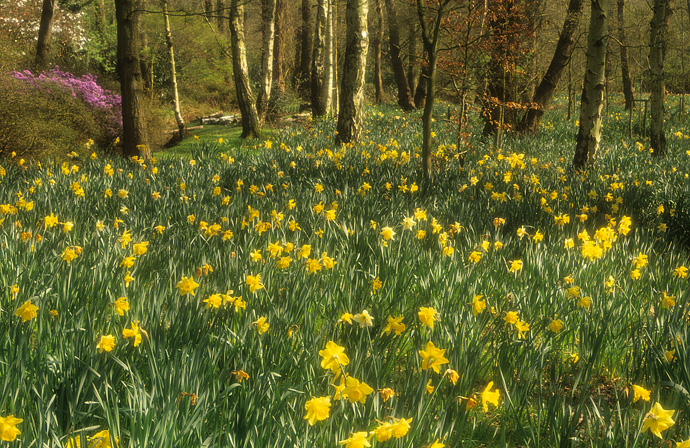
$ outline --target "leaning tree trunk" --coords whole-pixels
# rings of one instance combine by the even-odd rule
[[[620,48],[621,70],[623,89],[625,100],[625,110],[633,110],[633,93],[629,65],[627,39],[625,31],[625,17],[624,12],[625,4],[625,0],[617,0],[618,26],[618,37]]]
[[[579,24],[583,11],[583,0],[570,0],[565,20],[563,26],[551,63],[535,91],[533,102],[535,107],[528,109],[518,126],[518,132],[525,133],[536,133],[541,119],[542,118],[546,107],[551,100],[564,70],[570,60],[570,56],[573,50],[575,41],[575,33]]]
[[[128,157],[136,156],[150,158],[150,149],[147,145],[146,128],[146,122],[144,112],[144,100],[143,83],[140,60],[140,0],[115,0],[117,25],[117,49],[118,67],[121,89],[123,132],[122,140],[123,156]]]
[[[665,58],[668,23],[670,16],[670,0],[654,0],[653,7],[653,16],[650,23],[650,53],[649,57],[651,73],[650,117],[651,121],[650,138],[650,143],[654,156],[664,156],[666,152],[666,140],[664,130],[664,110],[665,88],[664,57]]]
[[[413,100],[407,80],[405,70],[401,56],[401,49],[399,29],[396,10],[393,4],[393,0],[385,0],[386,7],[388,15],[390,51],[392,68],[398,91],[398,103],[404,111],[409,111],[415,109],[415,105]]]
[[[276,88],[282,93],[285,93],[285,83],[284,60],[286,27],[285,18],[287,4],[286,3],[287,0],[277,0],[276,4],[275,27],[275,36],[273,58],[273,77],[275,81]]]
[[[249,77],[246,53],[244,22],[244,0],[231,0],[230,13],[230,28],[232,53],[233,75],[238,104],[241,112],[243,131],[240,138],[261,138],[261,128]]]
[[[581,169],[588,165],[594,165],[600,143],[605,86],[605,69],[606,51],[608,39],[608,13],[610,4],[609,0],[592,0],[587,52],[587,59],[581,99],[581,107],[578,132],[573,164],[576,169]]]
[[[382,0],[376,0],[376,11],[377,25],[376,32],[373,44],[374,62],[374,76],[375,98],[375,103],[379,104],[383,102],[383,88],[381,70],[382,48],[382,44],[384,37],[384,20],[382,4]]]
[[[170,24],[168,13],[168,0],[162,0],[164,22],[166,43],[168,48],[169,59],[171,74],[171,81],[173,90],[174,112],[175,119],[178,127],[179,136],[180,140],[185,134],[185,123],[181,114],[177,80],[174,53],[174,49]]]
[[[346,11],[346,44],[340,96],[340,104],[338,118],[336,143],[349,143],[358,140],[361,136],[364,117],[364,93],[365,75],[368,47],[368,0],[348,0]]]
[[[261,85],[257,100],[257,111],[259,115],[260,123],[265,120],[271,93],[273,78],[273,70],[272,70],[275,30],[276,0],[262,0],[262,70]]]
[[[326,34],[328,22],[329,0],[318,0],[316,21],[313,45],[313,50],[311,76],[311,93],[312,113],[314,117],[325,116],[328,112],[328,107],[326,95],[327,86],[325,76],[325,68],[327,55]]]
[[[56,0],[43,0],[43,4],[41,16],[36,51],[36,56],[35,60],[37,67],[41,68],[46,64],[49,54],[50,46],[50,42],[52,35],[52,28],[55,4]]]

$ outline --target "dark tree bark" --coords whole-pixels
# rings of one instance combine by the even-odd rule
[[[625,100],[625,110],[632,110],[633,106],[633,99],[634,99],[628,59],[628,54],[627,37],[625,31],[625,0],[617,0],[618,30],[618,38],[620,46],[621,72],[622,77],[623,89]]]
[[[262,64],[261,83],[256,106],[260,122],[263,123],[265,119],[270,99],[273,79],[273,55],[275,36],[275,24],[276,0],[262,0]]]
[[[225,0],[216,0],[216,11],[215,16],[216,14],[217,28],[219,33],[224,34],[226,29],[226,23],[225,4]]]
[[[204,0],[204,12],[206,17],[210,22],[213,18],[213,5],[212,0]]]
[[[312,62],[313,42],[313,37],[312,10],[311,0],[302,0],[301,7],[301,17],[302,21],[299,34],[300,50],[298,54],[298,59],[299,63],[296,66],[295,83],[299,91],[304,95],[308,95],[307,92],[310,92]]]
[[[254,96],[251,88],[248,70],[245,41],[245,21],[243,0],[230,0],[230,26],[233,72],[233,76],[238,103],[242,118],[242,123],[243,131],[240,138],[261,138],[261,129]]]
[[[518,126],[518,132],[525,133],[536,133],[541,119],[544,113],[546,107],[551,100],[559,82],[564,70],[570,61],[570,57],[574,47],[576,31],[583,13],[583,0],[570,0],[566,16],[553,57],[549,66],[540,83],[536,89],[533,100],[534,107],[527,110]]]
[[[376,105],[383,102],[383,88],[381,70],[382,48],[382,44],[384,37],[384,20],[382,4],[382,0],[376,0],[376,11],[377,25],[376,32],[373,44],[374,62],[374,76],[375,98]]]
[[[423,125],[422,163],[424,187],[427,187],[431,179],[432,174],[431,145],[431,132],[435,95],[436,69],[438,54],[437,50],[441,26],[447,5],[449,4],[450,0],[441,0],[438,5],[433,20],[432,28],[427,22],[425,0],[417,0],[417,11],[421,29],[422,40],[427,58],[426,72],[427,74],[426,81],[426,100],[422,119]]]
[[[336,143],[349,143],[358,140],[361,135],[364,118],[364,93],[365,75],[368,47],[368,0],[348,0],[346,11],[346,47],[343,70],[338,118]]]
[[[326,37],[328,22],[329,0],[318,0],[316,21],[313,46],[311,77],[311,97],[312,113],[314,117],[324,116],[328,113],[326,72],[326,64],[327,52]]]
[[[44,67],[48,59],[50,50],[50,43],[52,35],[52,30],[54,11],[56,0],[43,0],[42,12],[40,21],[35,60],[37,67],[41,68]]]
[[[409,111],[415,109],[415,105],[410,91],[401,55],[401,49],[399,29],[396,10],[392,0],[385,0],[388,17],[390,51],[392,67],[398,92],[398,103],[404,111]]]
[[[115,0],[117,27],[117,45],[118,67],[121,89],[123,126],[122,148],[124,157],[136,156],[150,158],[150,149],[147,145],[146,124],[144,112],[144,100],[143,83],[140,60],[140,27],[141,9],[140,0]]]
[[[427,88],[428,84],[429,76],[428,60],[425,54],[424,60],[425,64],[422,68],[417,82],[417,85],[414,96],[414,102],[415,106],[419,109],[423,109],[425,107],[427,92]]]
[[[670,0],[654,0],[653,7],[653,16],[650,23],[650,53],[649,58],[651,73],[650,117],[651,121],[650,138],[650,143],[654,156],[666,156],[666,141],[664,129],[664,115],[665,83],[664,62],[667,44],[668,27],[670,18]]]
[[[418,29],[415,22],[408,24],[408,59],[407,80],[410,92],[416,92],[419,72],[417,65],[418,49]],[[417,103],[414,104],[418,107]]]
[[[285,17],[287,4],[287,0],[277,0],[276,5],[275,28],[275,35],[273,59],[273,77],[276,88],[282,93],[285,93],[284,53],[285,49],[285,39],[287,27],[286,28]]]
[[[595,162],[600,143],[605,86],[605,64],[608,39],[608,13],[610,4],[609,0],[591,0],[591,12],[587,50],[587,59],[581,99],[581,107],[577,140],[573,162],[573,166],[577,169],[581,169]]]

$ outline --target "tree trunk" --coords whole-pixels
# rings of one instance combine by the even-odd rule
[[[418,29],[415,22],[409,24],[408,29],[408,37],[409,41],[408,46],[408,61],[407,80],[410,92],[415,92],[417,86],[419,71],[417,65],[418,43]]]
[[[365,75],[368,47],[368,0],[348,0],[346,12],[346,44],[340,96],[340,104],[338,118],[336,143],[349,143],[358,140],[361,135],[364,118],[364,93]]]
[[[335,28],[333,0],[327,0],[328,7],[326,33],[326,50],[325,65],[324,69],[325,73],[325,109],[327,114],[332,113],[335,106],[333,102],[333,97],[335,84],[336,66],[335,52],[337,47],[336,44],[336,37],[334,32]]]
[[[518,132],[525,133],[536,133],[545,109],[551,100],[564,70],[569,63],[571,54],[573,50],[575,41],[575,33],[583,13],[583,0],[570,0],[566,16],[553,57],[549,66],[535,92],[533,100],[534,107],[527,110],[518,127]]]
[[[273,77],[275,81],[275,86],[281,93],[285,93],[285,87],[284,58],[286,27],[285,19],[286,7],[287,7],[286,0],[277,0],[276,5],[275,28],[275,33],[273,67]]]
[[[261,129],[254,96],[251,88],[248,70],[245,41],[244,18],[244,0],[231,0],[230,13],[230,28],[232,53],[233,75],[238,104],[241,111],[243,131],[240,138],[261,138]]]
[[[328,112],[328,107],[326,95],[327,84],[325,77],[325,69],[327,54],[327,50],[326,35],[328,23],[329,0],[318,0],[315,30],[314,37],[311,76],[311,93],[312,113],[314,117],[325,116]]]
[[[439,2],[433,22],[433,29],[430,29],[426,17],[424,0],[417,0],[417,11],[421,29],[422,39],[427,58],[426,75],[426,100],[422,119],[423,123],[422,166],[424,189],[428,187],[432,175],[431,140],[433,109],[435,98],[435,85],[437,56],[437,49],[440,33],[441,25],[446,7],[450,0],[443,0]]]
[[[628,54],[627,39],[625,31],[625,17],[624,13],[625,5],[625,0],[617,0],[618,26],[618,37],[620,48],[621,70],[624,98],[625,96],[625,110],[632,110],[633,106],[633,93],[628,58]]]
[[[414,96],[414,103],[417,108],[424,108],[425,106],[429,76],[428,58],[426,56],[423,61],[427,64],[422,67],[418,80],[417,85]]]
[[[296,67],[296,85],[301,93],[305,93],[310,91],[311,85],[312,55],[313,50],[312,27],[312,23],[311,0],[302,0],[301,11],[302,24],[300,30],[300,46],[299,63]]]
[[[670,0],[654,0],[653,7],[653,16],[650,23],[650,53],[649,57],[651,76],[651,90],[650,101],[651,105],[650,118],[650,143],[654,156],[664,156],[666,152],[666,141],[664,129],[664,115],[665,83],[664,62],[667,44],[667,33],[670,16]]]
[[[266,115],[270,98],[273,79],[273,72],[272,68],[273,60],[273,52],[275,36],[275,24],[276,0],[262,0],[262,74],[261,85],[257,101],[257,111],[259,115],[260,122],[264,122]]]
[[[168,13],[168,0],[162,0],[166,43],[168,48],[170,68],[171,72],[171,81],[173,90],[174,112],[175,119],[178,127],[179,138],[183,137],[185,133],[185,123],[181,113],[176,72],[173,41]]]
[[[591,12],[587,50],[587,59],[581,99],[581,107],[578,132],[573,164],[576,169],[581,169],[588,165],[594,165],[600,143],[605,85],[605,69],[606,51],[608,39],[608,22],[609,0],[591,0]]]
[[[382,44],[384,37],[384,20],[382,4],[382,0],[376,0],[376,11],[377,25],[376,32],[373,44],[374,60],[374,76],[375,98],[375,103],[379,104],[383,102],[383,88],[381,70]]]
[[[216,13],[217,29],[220,34],[224,34],[225,32],[226,17],[225,12],[225,0],[216,0]]]
[[[389,33],[390,51],[392,67],[398,91],[398,103],[404,111],[409,111],[415,109],[415,105],[410,91],[406,76],[405,70],[401,56],[401,48],[398,21],[396,12],[393,4],[393,0],[385,0],[388,15]]]
[[[117,45],[118,67],[121,89],[123,128],[122,148],[124,157],[136,156],[150,158],[150,149],[147,145],[146,124],[144,113],[144,103],[143,82],[141,70],[140,57],[140,0],[115,0],[117,27]]]
[[[205,16],[210,22],[213,18],[213,7],[212,0],[204,0],[204,10]]]
[[[37,67],[42,68],[44,67],[49,56],[50,48],[50,43],[52,35],[52,28],[55,4],[55,0],[43,0],[42,10],[39,29],[36,51],[36,56],[35,60]]]

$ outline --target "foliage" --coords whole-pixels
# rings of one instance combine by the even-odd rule
[[[63,154],[73,150],[79,150],[89,141],[97,140],[100,145],[105,146],[113,142],[118,125],[119,112],[116,108],[117,96],[101,91],[92,79],[77,79],[61,71],[62,75],[51,78],[44,75],[35,77],[29,73],[0,76],[0,128],[2,132],[0,139],[0,154],[7,155],[14,153],[27,157],[40,157],[49,154]]]
[[[676,245],[670,232],[672,220],[687,212],[689,154],[682,148],[690,131],[681,127],[669,142],[669,159],[652,158],[644,143],[624,142],[612,133],[605,141],[597,172],[572,173],[562,143],[575,132],[575,124],[555,115],[546,118],[539,140],[510,140],[499,150],[472,138],[462,167],[453,131],[437,121],[434,186],[423,193],[419,188],[419,120],[387,109],[368,111],[366,141],[350,146],[332,147],[333,121],[320,121],[289,129],[256,147],[221,148],[203,142],[192,159],[142,160],[103,159],[97,155],[61,162],[28,163],[17,158],[3,160],[0,172],[0,331],[9,336],[0,340],[0,416],[21,419],[17,446],[63,445],[73,436],[119,438],[120,446],[330,446],[367,437],[376,446],[482,445],[559,446],[647,446],[658,432],[669,443],[686,439],[689,430],[687,292],[688,250]],[[664,409],[663,422],[647,412]]]

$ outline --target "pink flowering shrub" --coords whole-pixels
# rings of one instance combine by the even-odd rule
[[[93,150],[86,143],[92,141],[100,148],[110,148],[121,133],[122,125],[120,97],[98,85],[94,76],[88,75],[78,77],[55,68],[55,69],[36,75],[28,71],[20,72],[0,73],[0,157],[15,153],[24,157],[40,157],[48,155],[56,156],[74,151],[84,152]]]

